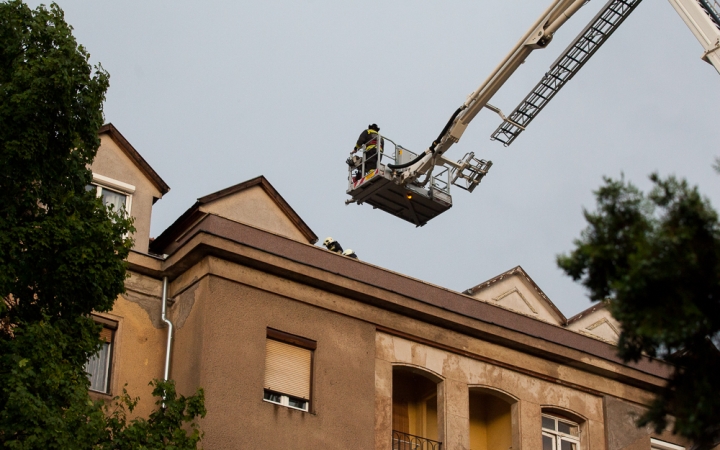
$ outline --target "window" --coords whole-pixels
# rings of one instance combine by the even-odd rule
[[[90,390],[102,393],[109,393],[110,366],[113,341],[114,330],[104,325],[99,338],[104,342],[100,352],[90,358],[84,367],[90,381]]]
[[[651,437],[651,450],[685,450],[685,447],[678,445],[659,440]]]
[[[402,366],[393,366],[392,375],[392,450],[419,449],[440,449],[442,444],[439,440],[441,427],[438,421],[443,419],[438,413],[439,406],[438,397],[438,385],[440,380],[429,373],[413,368]]]
[[[135,187],[129,184],[103,176],[97,174],[93,174],[93,183],[85,187],[87,191],[95,191],[97,196],[102,198],[104,206],[110,206],[117,211],[123,210],[129,214],[131,207],[132,194],[135,190]]]
[[[469,391],[469,412],[470,446],[471,450],[503,450],[519,448],[519,438],[517,429],[517,400],[502,392],[480,387],[471,387]],[[513,423],[516,424],[516,430],[513,430]]]
[[[542,440],[543,450],[579,450],[579,445],[580,441],[579,434],[579,426],[575,423],[564,419],[542,414]]]
[[[286,333],[271,329],[267,329],[265,370],[263,399],[269,402],[304,411],[310,410],[313,353],[316,347],[316,342]]]

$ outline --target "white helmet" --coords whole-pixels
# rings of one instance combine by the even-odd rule
[[[328,237],[323,241],[323,245],[327,247],[329,245],[333,242],[334,242],[334,239],[332,237]]]

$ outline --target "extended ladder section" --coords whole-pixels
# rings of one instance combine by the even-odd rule
[[[491,139],[503,142],[505,146],[509,146],[556,94],[583,66],[607,40],[642,0],[610,0],[556,61],[542,79],[501,125],[492,134]]]
[[[717,28],[720,29],[720,3],[716,0],[698,0],[698,2],[706,13],[711,19]]]

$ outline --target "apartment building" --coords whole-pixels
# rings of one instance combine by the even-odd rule
[[[92,167],[96,189],[108,202],[123,203],[136,220],[135,247],[128,258],[130,277],[112,312],[95,316],[104,326],[105,350],[88,364],[94,397],[108,400],[126,385],[131,395],[142,397],[137,413],[146,415],[153,407],[148,382],[165,374],[169,327],[162,319],[163,298],[173,330],[167,369],[182,393],[192,394],[198,386],[205,388],[207,415],[202,421],[205,449],[323,449],[622,450],[680,450],[691,446],[676,436],[635,428],[634,419],[669,375],[669,368],[659,361],[645,360],[633,365],[621,362],[614,349],[620,328],[601,304],[567,320],[520,266],[459,293],[364,262],[332,253],[317,245],[317,235],[262,175],[200,198],[154,241],[149,236],[152,205],[170,189],[112,124],[101,129],[101,148]]]

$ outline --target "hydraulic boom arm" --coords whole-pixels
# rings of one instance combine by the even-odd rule
[[[468,125],[482,108],[487,107],[503,116],[497,108],[491,107],[488,103],[494,95],[526,59],[532,51],[546,47],[552,39],[555,32],[576,12],[589,0],[554,0],[551,4],[530,28],[511,51],[476,90],[470,94],[465,102],[452,116],[440,135],[425,152],[409,164],[402,167],[398,165],[390,168],[407,168],[402,177],[404,182],[410,181],[427,172],[436,164],[449,163],[454,166],[456,164],[441,157],[454,143],[458,142]]]
[[[641,0],[610,0],[595,18],[567,49],[564,56],[559,59],[538,85],[507,118],[498,108],[488,104],[494,95],[534,50],[547,47],[555,32],[589,0],[554,0],[552,3],[484,82],[470,94],[465,102],[452,116],[438,137],[425,152],[409,163],[389,167],[393,169],[406,169],[401,176],[402,183],[407,183],[432,170],[435,165],[447,165],[461,171],[460,165],[441,156],[454,144],[458,142],[469,124],[482,108],[487,108],[499,114],[503,121],[492,137],[508,145],[520,134],[535,116],[564,84],[582,67],[585,62],[622,22]],[[713,65],[720,74],[720,0],[668,0],[705,49],[702,59]]]
[[[459,141],[469,124],[482,109],[486,108],[498,114],[503,121],[490,138],[509,146],[558,92],[587,62],[643,0],[609,0],[554,63],[535,87],[507,117],[489,102],[497,92],[534,50],[544,48],[549,44],[557,30],[589,0],[553,0],[550,5],[522,37],[510,52],[482,83],[453,114],[435,141],[422,153],[418,155],[395,144],[394,156],[384,155],[394,162],[385,164],[379,160],[383,157],[364,152],[362,161],[351,163],[348,174],[349,186],[347,192],[353,198],[345,203],[368,203],[377,208],[420,226],[451,208],[450,184],[471,192],[477,187],[492,165],[492,161],[476,158],[472,151],[456,162],[448,159],[443,155],[453,144]],[[720,0],[668,0],[703,46],[702,59],[713,65],[720,73]],[[375,158],[375,162],[369,162],[373,170],[366,171],[366,158]],[[437,173],[432,174],[436,166],[440,166]]]

